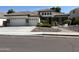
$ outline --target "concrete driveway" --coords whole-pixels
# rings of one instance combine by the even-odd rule
[[[37,27],[34,26],[27,26],[23,27],[0,27],[0,33],[3,32],[30,32],[35,28]]]

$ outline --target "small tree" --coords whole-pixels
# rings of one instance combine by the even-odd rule
[[[8,14],[16,12],[12,9],[9,9],[7,13]]]

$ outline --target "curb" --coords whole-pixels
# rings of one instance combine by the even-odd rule
[[[31,35],[29,36],[38,35],[46,35],[59,36],[79,36],[79,33],[75,32],[67,32],[69,33],[63,32],[7,32],[3,33],[0,33],[0,35],[23,35],[24,36],[29,35],[27,36]]]

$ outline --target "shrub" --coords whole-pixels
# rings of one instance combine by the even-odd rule
[[[71,20],[67,19],[69,20],[64,20],[63,24],[67,24],[70,25],[71,24]]]
[[[75,24],[79,25],[79,17],[76,17],[74,21]]]
[[[49,21],[47,20],[41,20],[41,23],[49,23]]]
[[[41,27],[42,23],[37,23],[37,27]]]
[[[51,27],[51,25],[47,23],[39,23],[38,22],[37,27]]]

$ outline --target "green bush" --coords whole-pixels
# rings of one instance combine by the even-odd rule
[[[47,20],[41,20],[41,23],[45,24],[46,22],[48,25],[49,21]]]
[[[47,23],[39,23],[38,22],[37,27],[51,27],[51,25]]]
[[[37,23],[37,27],[41,27],[42,23]]]
[[[71,20],[67,19],[69,20],[64,20],[63,24],[67,24],[70,25],[71,24]]]
[[[76,17],[74,21],[75,24],[79,25],[79,17]]]

